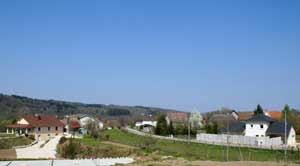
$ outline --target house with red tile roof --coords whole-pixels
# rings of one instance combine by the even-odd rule
[[[252,117],[254,114],[254,112],[238,112],[238,120],[241,121],[245,121],[251,118],[252,118]]]
[[[169,125],[172,120],[172,123],[176,126],[178,124],[187,124],[188,122],[188,113],[182,112],[167,112],[166,119],[166,120]]]
[[[269,112],[265,112],[265,115],[277,120],[280,121],[282,116],[282,112],[278,111],[267,111]]]
[[[17,120],[16,124],[12,124],[7,126],[7,133],[17,134],[22,135],[32,135],[38,140],[46,140],[57,135],[62,135],[63,133],[64,124],[54,115],[29,115],[22,117],[18,122]]]

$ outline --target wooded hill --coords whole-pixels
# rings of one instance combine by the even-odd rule
[[[84,114],[108,116],[122,116],[131,115],[129,116],[137,115],[141,115],[145,116],[150,115],[157,115],[158,113],[172,111],[176,111],[176,110],[157,108],[152,107],[134,106],[105,105],[103,104],[87,104],[75,102],[71,102],[52,100],[44,100],[14,95],[10,95],[0,94],[0,120],[7,119],[12,119],[28,114],[55,114],[59,116],[63,116],[64,115],[81,113]]]

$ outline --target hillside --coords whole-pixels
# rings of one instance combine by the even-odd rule
[[[44,100],[14,95],[10,95],[0,94],[0,120],[5,119],[12,119],[27,114],[55,114],[59,116],[70,114],[81,113],[95,115],[109,116],[146,115],[155,115],[161,112],[176,111],[176,110],[149,107],[137,106],[123,106],[115,105],[93,104],[86,104],[82,103],[61,101],[51,100]]]

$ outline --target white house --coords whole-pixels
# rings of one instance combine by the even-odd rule
[[[285,144],[289,147],[296,147],[296,135],[295,131],[293,127],[290,123],[284,123],[267,116],[264,114],[259,114],[253,116],[249,119],[245,121],[240,121],[234,122],[230,124],[226,127],[219,130],[220,134],[214,134],[198,133],[196,139],[199,141],[227,144],[235,144],[239,146],[241,145],[253,147],[278,148],[282,149],[285,145]]]
[[[286,133],[287,141],[287,145],[290,146],[296,146],[296,134],[294,129],[292,125],[289,123],[286,124],[286,132],[285,130],[285,124],[284,122],[280,122],[267,116],[263,114],[259,114],[254,116],[245,122],[245,136],[256,137],[258,138],[259,142],[259,144],[264,144],[264,140],[266,139],[262,139],[266,137],[268,138],[281,137],[284,144],[286,142],[285,137],[285,133]]]
[[[79,119],[80,125],[84,127],[85,126],[89,123],[91,122],[95,122],[98,123],[99,128],[102,129],[103,127],[103,122],[100,121],[88,115],[85,114],[79,117]]]
[[[144,121],[140,122],[136,122],[135,126],[140,129],[141,129],[145,132],[150,132],[154,129],[152,128],[155,128],[157,124],[157,121]]]

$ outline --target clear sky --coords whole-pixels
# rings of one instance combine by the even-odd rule
[[[190,111],[196,108],[201,111],[209,111],[225,106],[241,111],[253,110],[259,102],[264,108],[280,110],[286,103],[292,107],[300,109],[300,1],[252,0],[220,1],[208,0],[183,1],[165,0],[137,1],[126,0],[96,1],[51,0],[47,1],[15,0],[1,0],[0,8],[0,93],[15,94],[37,98],[109,104],[156,106]]]

